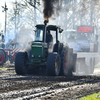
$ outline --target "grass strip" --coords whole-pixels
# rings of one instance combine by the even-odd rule
[[[0,69],[9,69],[5,67],[4,67],[0,67]]]
[[[91,95],[86,96],[79,99],[80,100],[100,100],[100,91],[99,93],[95,93]]]

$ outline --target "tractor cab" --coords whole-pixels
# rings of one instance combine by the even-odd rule
[[[57,48],[58,42],[61,41],[61,34],[59,34],[63,31],[59,26],[53,25],[47,25],[49,26],[43,25],[37,25],[36,28],[35,34],[35,38],[34,42],[37,43],[35,42],[41,43],[45,43],[46,46],[47,44],[48,51],[51,52],[52,52],[56,45],[56,50]],[[58,51],[57,49],[56,52]]]

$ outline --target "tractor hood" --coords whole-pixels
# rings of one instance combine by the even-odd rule
[[[31,54],[32,58],[36,59],[43,58],[44,58],[44,48],[47,48],[47,43],[39,42],[33,42],[31,47],[32,49],[31,50]]]

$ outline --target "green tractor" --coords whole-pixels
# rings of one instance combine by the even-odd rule
[[[69,49],[67,45],[66,47],[63,43],[60,43],[61,39],[61,34],[63,30],[58,26],[53,25],[49,25],[39,24],[41,25],[36,25],[35,36],[35,40],[30,43],[30,49],[22,52],[18,52],[16,55],[15,60],[15,70],[18,75],[23,75],[27,74],[36,73],[39,68],[43,68],[41,69],[45,70],[46,74],[50,76],[67,75],[72,75],[73,71],[75,71],[76,59],[77,55],[75,54],[73,54],[73,49]]]

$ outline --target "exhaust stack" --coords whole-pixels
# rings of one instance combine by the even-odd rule
[[[46,32],[47,28],[46,28],[48,21],[49,20],[45,20],[44,23],[44,31],[43,29],[44,35],[44,44],[46,41]]]

